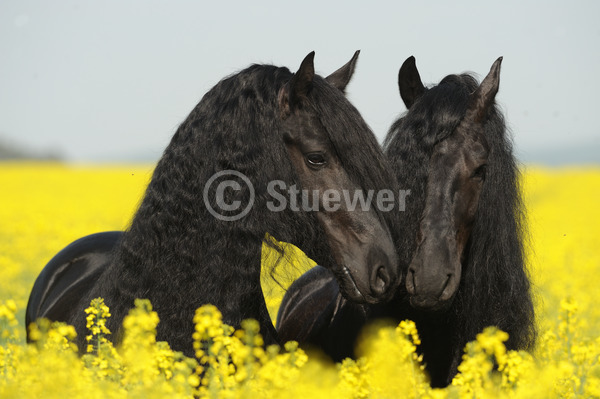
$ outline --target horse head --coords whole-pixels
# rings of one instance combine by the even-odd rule
[[[498,92],[501,57],[493,65],[489,73],[474,92],[469,95],[464,116],[453,131],[449,135],[434,143],[428,167],[428,174],[424,207],[417,233],[416,251],[408,268],[406,279],[406,286],[412,306],[420,309],[435,310],[447,308],[452,301],[460,285],[462,268],[465,252],[477,213],[480,196],[486,177],[486,167],[490,150],[484,130],[489,108],[493,106],[496,93]],[[416,107],[421,99],[435,91],[436,87],[427,90],[422,84],[412,56],[403,65],[399,73],[399,85],[402,98],[409,109]]]
[[[351,132],[358,132],[357,136],[374,136],[362,119],[350,120],[352,124],[346,132],[344,126],[325,126],[324,121],[331,114],[342,113],[351,107],[343,95],[345,88],[352,76],[358,55],[358,50],[350,61],[325,79],[315,75],[313,62],[314,52],[310,53],[303,61],[299,69],[280,91],[278,98],[281,117],[283,121],[283,137],[291,159],[302,186],[319,203],[315,207],[317,218],[324,229],[336,264],[332,269],[345,296],[356,302],[373,303],[389,300],[393,295],[400,280],[395,246],[388,227],[380,213],[370,203],[365,207],[352,200],[356,195],[366,196],[369,188],[357,182],[357,177],[350,174],[348,166],[354,161],[339,140],[352,141]],[[315,101],[327,93],[331,97],[329,102],[335,105],[328,109],[318,106]],[[373,162],[372,168],[379,168],[387,174],[386,166],[378,162]],[[374,142],[370,144],[374,152],[377,146]],[[364,156],[354,148],[354,155]],[[350,114],[358,114],[354,109]],[[390,173],[388,181],[393,179]]]

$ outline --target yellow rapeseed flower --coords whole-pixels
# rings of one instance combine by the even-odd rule
[[[149,302],[141,299],[125,319],[119,345],[115,346],[107,339],[110,335],[105,323],[111,312],[100,298],[91,304],[87,317],[90,352],[80,357],[74,345],[75,331],[68,325],[41,320],[28,327],[32,344],[26,345],[22,321],[29,291],[42,266],[59,250],[78,237],[94,232],[126,228],[150,177],[153,166],[94,167],[53,164],[7,163],[0,165],[0,187],[4,188],[0,215],[0,398],[193,398],[295,398],[299,397],[322,398],[589,398],[600,397],[600,297],[594,277],[600,272],[600,238],[596,230],[600,222],[600,172],[597,168],[548,170],[528,168],[523,175],[523,193],[528,212],[527,260],[535,295],[539,338],[533,354],[505,350],[508,335],[494,328],[486,329],[467,345],[459,373],[447,389],[430,389],[419,352],[420,339],[414,323],[406,320],[397,326],[381,325],[366,331],[357,349],[360,358],[333,364],[314,352],[306,352],[294,342],[264,348],[257,321],[244,321],[239,332],[224,324],[218,309],[207,305],[196,312],[193,340],[197,357],[191,360],[155,339],[159,318]],[[301,250],[266,233],[262,253],[263,274],[261,280],[266,303],[273,319],[286,288],[294,278],[315,264]]]

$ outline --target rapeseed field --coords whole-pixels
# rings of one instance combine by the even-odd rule
[[[523,168],[522,189],[528,212],[527,258],[534,289],[539,337],[534,353],[506,351],[503,344],[508,335],[494,328],[484,329],[476,340],[467,345],[459,373],[447,389],[430,389],[415,348],[419,345],[418,332],[411,321],[374,330],[360,345],[361,358],[335,364],[314,353],[306,353],[291,341],[283,348],[263,347],[257,323],[248,319],[238,331],[222,323],[219,310],[207,304],[196,311],[195,359],[186,358],[155,338],[155,329],[159,320],[150,303],[142,298],[124,321],[125,331],[122,346],[115,348],[108,342],[104,321],[111,311],[100,298],[88,307],[89,352],[80,358],[73,346],[74,329],[68,325],[43,323],[31,331],[36,343],[25,345],[24,309],[35,277],[53,255],[75,239],[94,232],[126,229],[152,173],[153,165],[88,166],[45,163],[0,163],[0,398],[320,398],[600,398],[600,187],[600,168],[565,168],[561,169]],[[265,276],[263,286],[271,316],[275,315],[284,290]],[[297,249],[293,270],[299,272],[314,264]],[[269,262],[273,255],[264,247],[263,263]]]

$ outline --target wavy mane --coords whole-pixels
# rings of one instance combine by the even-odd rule
[[[254,65],[221,81],[208,92],[179,127],[158,163],[140,206],[114,255],[114,259],[90,293],[82,299],[79,308],[85,308],[92,298],[103,296],[112,313],[108,326],[113,331],[118,331],[120,322],[137,298],[149,298],[161,318],[156,338],[171,342],[175,350],[190,349],[193,331],[192,317],[196,308],[209,302],[220,309],[227,324],[238,326],[243,318],[253,317],[261,321],[261,331],[267,344],[277,342],[276,333],[270,321],[260,284],[262,243],[275,247],[281,256],[286,256],[284,247],[265,237],[266,233],[281,241],[293,243],[322,265],[332,265],[333,260],[325,235],[313,212],[269,211],[267,201],[271,199],[267,189],[270,181],[279,180],[302,187],[285,147],[278,103],[278,91],[293,77],[289,69],[266,65]],[[337,89],[316,75],[309,98],[351,180],[365,188],[382,188],[394,179],[386,160],[375,139],[357,111]],[[203,189],[215,172],[233,170],[244,174],[252,184],[255,192],[253,205],[247,215],[233,223],[221,220],[210,214],[203,201]],[[244,185],[242,190],[232,190],[227,200],[248,203],[250,192]],[[74,323],[78,331],[85,331],[85,314],[77,314]],[[377,173],[373,163],[381,168]],[[190,280],[190,269],[195,277]]]
[[[524,207],[520,197],[518,168],[512,153],[512,146],[503,117],[495,104],[490,111],[484,127],[487,140],[490,145],[487,173],[464,262],[460,286],[449,314],[456,328],[454,339],[460,351],[468,341],[488,325],[495,325],[511,335],[507,344],[508,349],[531,349],[536,337],[534,313],[523,250]],[[430,88],[418,99],[407,113],[393,124],[384,143],[385,151],[395,171],[401,188],[412,190],[407,198],[406,209],[400,216],[401,240],[397,251],[406,271],[416,249],[415,239],[425,202],[429,160],[435,145],[453,133],[464,116],[467,109],[469,96],[478,86],[477,80],[468,74],[446,76],[437,86]]]

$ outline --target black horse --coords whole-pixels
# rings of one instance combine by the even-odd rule
[[[509,333],[507,349],[532,349],[535,339],[534,312],[523,252],[523,210],[518,185],[518,172],[502,115],[495,104],[495,96],[498,90],[501,58],[497,60],[481,84],[468,74],[446,76],[436,87],[424,88],[413,57],[409,57],[398,72],[400,93],[408,112],[393,124],[384,144],[385,151],[396,172],[400,187],[412,190],[406,201],[406,211],[400,214],[398,255],[405,277],[405,287],[400,287],[391,303],[374,305],[355,304],[346,299],[328,270],[317,266],[299,278],[286,293],[278,314],[277,327],[281,341],[294,340],[319,347],[336,360],[354,355],[354,346],[361,329],[369,320],[385,318],[395,321],[411,319],[416,322],[422,343],[419,347],[433,386],[447,386],[457,371],[465,345],[487,326],[493,325]]]
[[[344,293],[358,302],[375,303],[392,298],[399,281],[397,255],[385,214],[374,208],[353,211],[343,206],[333,212],[326,212],[321,205],[296,209],[281,204],[287,188],[293,201],[302,201],[298,188],[318,193],[327,190],[378,190],[396,183],[375,137],[358,112],[344,96],[344,90],[353,73],[358,53],[344,66],[325,79],[314,74],[313,51],[304,60],[295,75],[286,68],[267,65],[254,65],[221,81],[205,95],[178,129],[157,165],[140,206],[127,231],[101,233],[85,237],[71,244],[55,256],[40,274],[31,292],[26,314],[26,325],[41,317],[68,322],[76,327],[80,351],[85,347],[85,315],[83,311],[94,297],[103,297],[112,312],[107,325],[118,339],[121,322],[136,298],[149,298],[162,321],[157,328],[157,339],[168,341],[173,349],[192,356],[193,314],[200,305],[211,303],[219,308],[226,323],[237,327],[243,319],[254,318],[259,322],[266,344],[278,342],[277,335],[269,317],[260,284],[262,243],[266,242],[285,256],[284,249],[266,237],[266,232],[282,241],[294,244],[325,265],[336,275]]]

